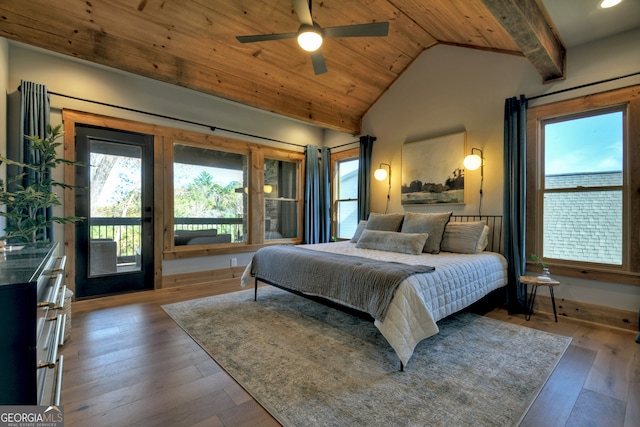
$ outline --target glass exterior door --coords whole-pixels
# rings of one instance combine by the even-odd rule
[[[78,168],[76,181],[84,188],[83,195],[76,202],[76,215],[87,218],[76,226],[77,271],[76,290],[78,298],[153,288],[153,252],[152,176],[145,176],[152,172],[152,137],[133,133],[79,126],[76,130],[76,143],[77,157],[88,164],[88,168]]]

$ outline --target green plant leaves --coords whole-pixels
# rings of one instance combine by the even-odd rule
[[[27,164],[19,162],[0,156],[0,162],[20,167],[25,171],[7,179],[7,185],[13,184],[13,191],[9,192],[2,181],[0,181],[0,205],[5,205],[5,211],[0,211],[0,216],[7,218],[7,224],[3,234],[0,239],[11,239],[21,243],[28,243],[44,240],[44,230],[53,223],[66,223],[79,221],[85,218],[72,216],[47,218],[42,213],[49,207],[62,205],[57,195],[52,190],[53,186],[65,189],[73,189],[78,187],[51,179],[51,170],[60,164],[75,166],[87,166],[83,163],[57,157],[56,150],[62,144],[55,141],[62,136],[61,125],[53,127],[47,125],[47,137],[31,136],[26,137],[31,143],[30,149],[35,152],[34,158],[38,161],[34,164]],[[26,178],[26,187],[22,184]]]

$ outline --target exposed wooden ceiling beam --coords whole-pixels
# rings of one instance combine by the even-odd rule
[[[503,27],[513,38],[522,52],[536,69],[541,76],[544,83],[560,80],[566,78],[566,50],[555,31],[550,26],[550,21],[544,9],[534,0],[481,0],[499,21]]]

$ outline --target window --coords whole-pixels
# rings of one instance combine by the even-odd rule
[[[640,142],[629,137],[639,135],[640,101],[635,100],[629,88],[596,95],[532,108],[528,111],[527,157],[527,252],[540,255],[553,264],[555,273],[603,280],[637,283],[640,270],[638,243],[640,197],[635,190],[640,188],[639,174],[631,172],[640,166],[640,154],[636,148]]]
[[[174,214],[164,215],[164,230],[172,230],[164,233],[163,240],[164,244],[163,257],[169,259],[253,251],[269,243],[300,243],[302,232],[301,173],[304,157],[303,153],[273,148],[261,145],[196,133],[182,133],[178,136],[167,136],[163,138],[165,178],[164,183],[164,211]]]
[[[297,181],[298,173],[298,163],[296,162],[264,158],[264,187],[265,209],[265,239],[270,240],[286,238],[297,238],[299,229],[299,214],[300,204],[298,198],[299,185]]]
[[[144,172],[153,177],[152,201],[146,205],[153,205],[153,256],[155,267],[154,284],[156,288],[162,286],[162,260],[179,259],[255,251],[266,245],[276,243],[300,243],[302,238],[285,236],[301,236],[303,212],[301,206],[296,214],[284,215],[293,211],[286,206],[293,204],[300,206],[302,199],[301,195],[291,196],[301,192],[304,155],[301,151],[292,151],[244,141],[207,134],[65,110],[63,116],[66,133],[64,145],[66,153],[76,153],[76,146],[73,129],[79,124],[120,130],[153,136],[153,158],[150,169],[143,166]],[[265,202],[265,164],[265,156],[274,165],[282,166],[276,181],[282,182],[277,199]],[[267,216],[278,219],[271,228],[284,236],[280,240],[265,239],[265,220]],[[130,207],[132,198],[129,189],[124,187],[119,189],[124,195],[120,201],[122,213]],[[65,213],[75,213],[75,198],[65,195]],[[71,242],[75,242],[75,225],[64,229]],[[270,204],[281,205],[268,215],[264,210]],[[68,181],[72,184],[76,178],[72,177]]]
[[[543,257],[563,260],[622,265],[623,137],[623,111],[619,107],[610,112],[590,112],[585,115],[561,117],[542,121],[544,143],[543,234]]]
[[[247,215],[248,205],[247,176],[248,164],[247,155],[175,143],[174,148],[173,182],[175,246],[201,244],[242,242],[247,240]]]
[[[350,239],[355,233],[358,223],[357,201],[358,195],[358,171],[359,167],[358,150],[356,149],[336,154],[334,158],[333,177],[334,211],[332,216],[334,219],[333,235],[340,239]]]

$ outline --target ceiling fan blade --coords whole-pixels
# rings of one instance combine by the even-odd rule
[[[310,53],[310,55],[315,74],[317,75],[322,74],[328,72],[327,67],[322,54],[319,49]]]
[[[307,0],[292,0],[293,7],[299,19],[301,24],[305,24],[313,27],[313,21],[311,13],[310,6]]]
[[[359,37],[380,36],[384,36],[388,35],[388,30],[389,26],[388,22],[379,22],[377,23],[360,24],[343,26],[327,27],[323,29],[325,37]]]
[[[242,43],[247,43],[267,41],[275,40],[288,39],[297,37],[298,33],[281,33],[279,34],[267,34],[259,35],[241,36],[237,36],[236,39]]]

